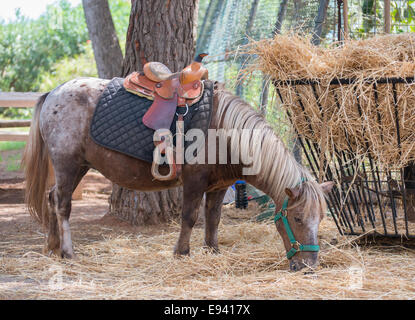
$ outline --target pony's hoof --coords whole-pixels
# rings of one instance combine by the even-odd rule
[[[204,249],[207,253],[214,254],[219,254],[221,253],[219,248],[216,246],[210,246],[206,245],[205,244]]]
[[[46,254],[50,257],[54,256],[58,257],[62,257],[62,253],[60,249],[58,248],[59,249],[54,248],[56,249],[46,249],[44,250],[45,254]]]
[[[61,258],[66,259],[70,259],[74,260],[76,259],[76,255],[72,252],[73,253],[67,253],[69,252],[62,251],[61,254]]]
[[[180,250],[176,248],[175,248],[174,252],[174,256],[178,258],[181,257],[186,256],[190,256],[190,249]]]

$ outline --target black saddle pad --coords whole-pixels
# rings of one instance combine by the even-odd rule
[[[96,107],[90,127],[90,135],[94,142],[102,146],[145,161],[152,162],[153,158],[154,145],[153,138],[154,130],[147,127],[142,123],[142,118],[151,105],[153,101],[149,100],[126,91],[123,86],[124,79],[120,78],[113,78],[104,90]],[[211,120],[212,112],[213,82],[205,79],[204,84],[205,89],[202,97],[199,102],[189,107],[189,112],[184,118],[184,125],[185,131],[196,128],[203,130],[206,134]],[[170,129],[174,136],[176,129],[177,114]]]

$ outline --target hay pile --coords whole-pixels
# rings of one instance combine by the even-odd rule
[[[247,52],[258,57],[246,72],[259,70],[278,81],[276,85],[283,99],[285,108],[291,113],[294,126],[299,133],[319,145],[326,154],[334,155],[336,151],[348,151],[362,159],[369,153],[373,156],[379,167],[383,169],[400,169],[415,159],[415,85],[411,83],[396,84],[396,98],[398,105],[397,112],[394,106],[393,85],[389,83],[383,84],[381,79],[388,77],[415,77],[415,34],[377,36],[367,40],[349,41],[342,46],[333,45],[327,48],[316,47],[310,44],[310,39],[294,35],[287,36],[277,35],[274,39],[255,42],[248,47]],[[309,85],[286,85],[285,81],[304,79],[316,81],[315,90]],[[354,84],[329,85],[335,79],[353,79]],[[396,120],[399,120],[400,146],[398,142]],[[374,96],[377,95],[377,104]]]
[[[216,255],[208,254],[202,249],[204,233],[202,226],[196,227],[192,237],[192,256],[179,259],[173,258],[172,251],[180,228],[177,223],[137,232],[126,232],[124,227],[98,224],[72,223],[73,237],[78,260],[63,260],[41,254],[42,236],[33,231],[33,223],[28,227],[20,225],[20,232],[10,232],[5,240],[0,242],[0,298],[51,299],[347,299],[415,299],[414,283],[415,269],[413,262],[415,255],[413,250],[401,248],[374,248],[364,249],[348,244],[351,239],[339,236],[332,221],[328,219],[323,220],[320,232],[321,264],[313,274],[288,272],[288,264],[282,242],[272,222],[264,223],[251,222],[244,218],[237,219],[236,212],[231,206],[225,206],[219,234],[221,253]],[[254,207],[249,211],[243,211],[243,216],[253,216],[257,213]]]

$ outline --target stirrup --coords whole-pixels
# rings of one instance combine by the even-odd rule
[[[156,152],[155,158],[152,164],[151,172],[154,178],[161,181],[165,181],[172,180],[176,178],[178,172],[177,167],[174,161],[174,156],[172,150],[169,148],[166,152],[168,161],[169,169],[169,174],[165,175],[160,174],[159,169],[159,165],[156,160],[156,156],[159,160],[158,156],[159,158],[160,153]]]
[[[161,141],[158,143],[156,143],[156,147],[154,151],[151,172],[154,178],[161,181],[174,180],[177,176],[177,169],[176,164],[174,158],[174,150],[172,146],[163,145],[167,141]],[[162,158],[162,154],[165,154],[169,168],[169,172],[167,175],[163,175],[159,172],[159,168]],[[162,131],[160,132],[158,133],[161,140],[164,136],[164,139],[171,134],[169,130]]]

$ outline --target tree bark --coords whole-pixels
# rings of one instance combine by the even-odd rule
[[[343,20],[344,38],[345,40],[349,40],[349,26],[348,4],[348,0],[343,0]]]
[[[319,5],[318,13],[315,20],[315,26],[313,36],[311,42],[315,45],[319,45],[321,41],[321,37],[323,26],[324,23],[326,19],[329,0],[320,0]]]
[[[391,30],[391,1],[389,0],[385,0],[384,3],[384,32],[388,34]]]
[[[136,70],[142,70],[143,65],[147,62],[152,61],[158,61],[163,63],[167,66],[174,72],[183,68],[192,61],[194,54],[195,42],[194,44],[195,9],[197,5],[197,0],[133,0],[132,4],[129,27],[127,33],[125,56],[122,74],[127,75]]]
[[[197,0],[133,0],[131,10],[129,27],[127,32],[126,51],[122,73],[124,77],[134,71],[141,70],[144,64],[149,61],[158,61],[164,63],[173,71],[180,70],[190,63],[194,57],[195,43],[195,35]],[[110,202],[110,213],[135,225],[155,224],[167,221],[179,215],[182,207],[182,188],[178,188],[156,192],[141,192],[129,190],[114,184]]]
[[[109,5],[107,0],[83,0],[83,7],[90,38],[92,42],[93,49],[99,77],[105,79],[109,79],[121,75],[121,71],[123,59],[122,53],[116,33],[110,10]]]

